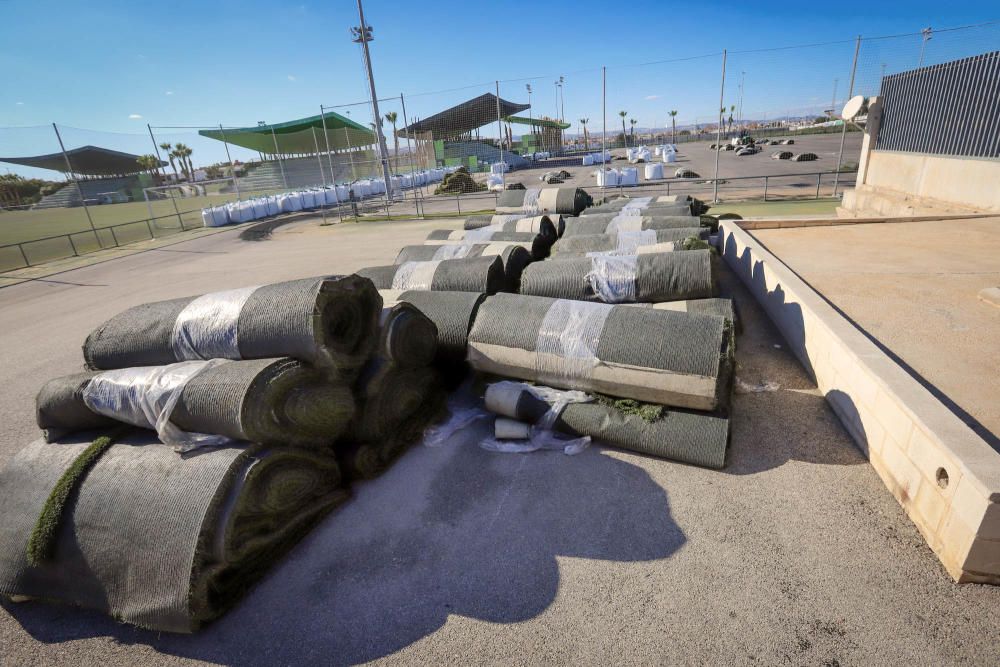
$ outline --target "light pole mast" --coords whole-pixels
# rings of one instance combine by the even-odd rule
[[[379,154],[386,191],[386,198],[391,200],[393,192],[388,159],[388,154],[379,111],[368,42],[373,40],[373,28],[366,24],[363,13],[362,0],[357,1],[359,16],[360,26],[352,28],[353,41],[362,45],[368,80],[372,107],[374,118],[374,127],[376,134]]]

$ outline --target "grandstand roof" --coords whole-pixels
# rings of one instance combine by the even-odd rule
[[[318,144],[320,152],[325,152],[328,144],[331,150],[340,150],[372,145],[377,142],[374,131],[350,119],[333,112],[325,112],[324,114],[275,124],[265,124],[253,127],[200,130],[200,135],[246,148],[265,154],[308,154],[315,153]],[[324,126],[327,134],[324,139]]]
[[[490,92],[418,121],[401,130],[416,133],[432,132],[435,138],[442,138],[460,136],[483,126],[497,121],[497,97]],[[500,98],[500,116],[505,117],[529,109],[530,105],[510,102]]]
[[[571,125],[565,122],[546,118],[528,118],[516,116],[509,116],[504,120],[516,124],[522,124],[531,125],[537,127],[544,127],[558,129],[568,129]]]
[[[140,156],[95,146],[89,145],[66,151],[65,157],[62,152],[44,155],[20,157],[0,157],[0,162],[4,162],[57,171],[65,173],[71,171],[77,174],[91,176],[107,176],[137,173],[145,170],[137,165],[137,161]],[[66,157],[70,159],[71,170],[67,166]],[[161,166],[167,166],[166,162],[161,161]]]

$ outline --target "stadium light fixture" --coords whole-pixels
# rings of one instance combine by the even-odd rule
[[[352,41],[361,45],[368,80],[373,119],[373,123],[386,191],[386,200],[394,199],[394,192],[392,186],[386,141],[382,129],[381,116],[379,110],[370,54],[368,43],[373,40],[373,28],[366,23],[363,12],[362,0],[358,0],[359,26],[351,27]]]

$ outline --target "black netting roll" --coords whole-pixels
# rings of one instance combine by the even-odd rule
[[[380,336],[376,354],[402,368],[407,368],[425,366],[431,363],[436,355],[437,347],[437,328],[432,321],[413,305],[408,303],[398,303],[384,308],[380,319]]]
[[[503,263],[499,257],[493,256],[422,262],[407,262],[403,264],[366,268],[358,271],[357,275],[370,279],[378,289],[393,289],[430,291],[460,291],[492,294],[503,290],[507,284]]]
[[[506,190],[500,194],[497,201],[496,212],[500,214],[528,213],[533,214],[537,213],[575,215],[592,204],[593,198],[585,191],[578,188],[564,187],[566,188],[530,188],[523,190]]]
[[[717,294],[717,284],[714,272],[715,259],[708,249],[637,255],[629,260],[612,260],[613,264],[607,266],[602,258],[555,258],[528,266],[522,276],[520,293],[529,295],[568,299],[588,300],[653,302],[708,298]],[[627,263],[632,285],[626,290],[633,298],[621,299],[608,299],[606,293],[602,296],[600,275],[595,276],[594,282],[587,278],[589,274],[605,272],[604,280],[614,283],[630,280],[617,265]],[[593,288],[595,283],[599,286],[596,292]],[[616,290],[617,295],[623,290]]]
[[[585,235],[566,237],[562,238],[554,245],[552,250],[555,256],[574,255],[584,255],[589,252],[604,252],[616,250],[626,244],[625,240],[630,232],[624,232],[621,241],[618,234]],[[704,240],[708,238],[709,233],[707,229],[695,226],[688,228],[676,228],[655,230],[655,238],[641,244],[681,242],[693,237]]]
[[[382,294],[386,302],[407,302],[416,307],[436,325],[438,332],[438,342],[436,362],[440,367],[447,368],[464,363],[467,349],[468,334],[480,305],[486,295],[467,292],[419,291],[393,292],[383,289]]]
[[[692,216],[637,216],[623,220],[614,221],[615,215],[594,215],[574,218],[567,218],[563,238],[585,235],[597,235],[611,233],[617,229],[634,229],[637,225],[639,230],[651,230],[685,228],[691,228],[700,226],[700,219]]]
[[[4,510],[0,515],[0,594],[54,601],[96,610],[128,623],[159,631],[193,632],[225,612],[325,515],[348,497],[334,456],[297,448],[238,445],[205,450],[183,457],[148,433],[136,431],[109,446],[82,475],[74,475],[74,464],[91,446],[95,434],[78,434],[52,445],[39,440],[20,451],[0,473],[0,486],[4,491]],[[57,507],[56,522],[41,559],[29,558],[27,546],[38,532],[40,517],[53,507],[53,491],[60,481],[73,480],[73,501]]]
[[[613,405],[597,402],[584,403],[571,403],[564,408],[554,425],[556,430],[575,436],[589,436],[615,447],[639,453],[717,469],[724,467],[729,438],[729,419],[719,414],[663,409],[655,419],[648,419],[638,414],[627,413]],[[518,390],[514,384],[502,383],[489,386],[486,393],[486,408],[497,414],[528,423],[537,423],[549,409],[549,404],[534,395],[526,388]]]
[[[198,357],[178,355],[178,351],[192,347],[190,330],[209,331],[201,342],[205,358],[220,357],[249,359],[291,357],[333,370],[343,378],[353,377],[371,354],[375,344],[381,303],[374,285],[368,280],[353,275],[303,279],[260,286],[248,294],[237,290],[150,303],[131,308],[115,316],[93,331],[84,342],[83,352],[88,368],[105,369],[161,365]],[[219,323],[218,305],[242,296],[246,299],[236,311],[235,320]],[[228,354],[218,354],[219,339],[228,344]],[[187,330],[178,326],[179,319],[188,325]]]
[[[235,440],[247,440],[255,442],[320,446],[330,445],[343,434],[354,414],[355,404],[349,385],[331,380],[328,375],[297,360],[283,359],[228,361],[209,367],[187,380],[169,421],[185,432],[226,436]],[[80,430],[107,427],[120,422],[142,425],[136,421],[141,393],[147,387],[145,369],[122,369],[102,373],[88,372],[53,379],[44,385],[36,399],[36,421],[50,440]],[[105,408],[99,413],[91,409],[84,398],[89,391],[94,397],[89,405],[97,404]],[[99,376],[117,378],[115,383],[90,385]],[[121,384],[130,377],[135,381],[131,387]],[[107,414],[112,410],[117,420]]]
[[[719,317],[662,310],[553,299],[523,295],[501,294],[486,299],[480,308],[469,336],[469,363],[479,371],[567,388],[593,391],[619,397],[698,410],[713,410],[725,402],[734,347],[731,324]]]
[[[455,246],[438,246],[426,245],[404,246],[396,257],[395,264],[399,265],[409,261],[428,261],[452,257],[459,255],[466,257],[481,257],[498,256],[502,260],[506,279],[506,286],[503,291],[517,292],[523,270],[532,260],[531,253],[520,244],[497,242],[496,243]]]

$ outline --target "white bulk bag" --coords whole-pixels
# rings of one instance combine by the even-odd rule
[[[336,195],[337,201],[347,201],[349,198],[349,194],[350,188],[346,185],[335,185],[336,191]]]
[[[487,187],[489,191],[503,191],[504,187],[504,183],[502,175],[498,174],[488,174],[486,181]]]
[[[582,166],[590,166],[594,164],[594,156],[589,154],[582,157]]]
[[[325,189],[324,196],[324,200],[327,206],[332,205],[338,203],[337,191],[335,186],[330,186]]]
[[[674,152],[667,151],[663,153],[662,159],[664,163],[676,163],[676,153]]]
[[[250,200],[253,210],[255,219],[263,218],[268,216],[267,204],[264,198],[258,197]]]
[[[268,216],[272,216],[277,215],[281,212],[280,204],[275,196],[268,196],[264,197],[267,214]]]
[[[492,175],[493,174],[499,174],[506,173],[509,169],[506,162],[498,162],[490,165]]]
[[[626,167],[621,169],[619,177],[619,185],[626,186],[638,184],[638,172],[636,168]]]
[[[644,176],[646,180],[651,180],[662,179],[664,176],[663,165],[659,163],[649,163],[644,166]]]
[[[294,193],[286,193],[277,196],[277,201],[282,213],[288,213],[300,211],[302,207],[301,202],[301,198]]]
[[[654,149],[654,156],[661,156],[664,147],[661,144],[660,146],[656,146]]]
[[[308,191],[300,191],[295,193],[300,199],[302,209],[310,209],[315,207],[315,201],[314,197],[312,193]]]
[[[251,221],[252,207],[248,210],[244,206],[244,202],[238,201],[229,204],[226,206],[229,219],[234,223],[238,224]]]
[[[618,186],[620,181],[620,175],[618,171],[613,169],[601,169],[596,172],[597,180],[597,185],[600,187],[611,187]]]

